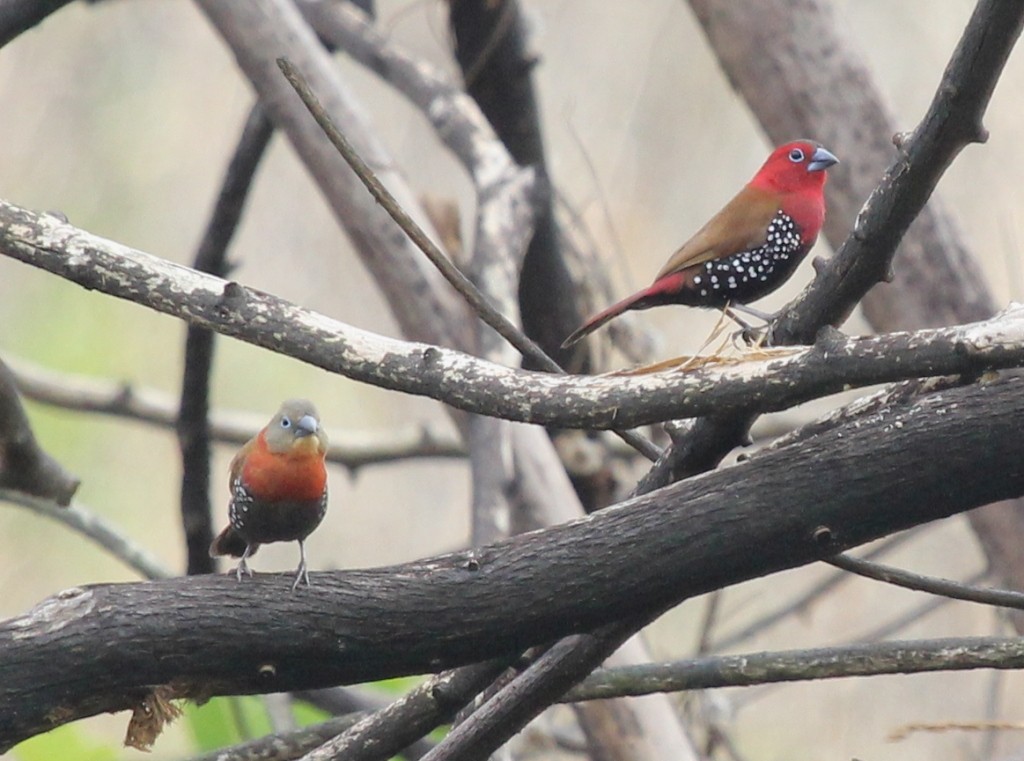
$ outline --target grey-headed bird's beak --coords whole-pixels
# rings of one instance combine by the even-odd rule
[[[319,425],[317,419],[311,415],[304,415],[297,421],[295,429],[295,435],[299,437],[311,435],[315,434],[318,430]]]

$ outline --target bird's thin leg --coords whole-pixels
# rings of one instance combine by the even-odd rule
[[[757,318],[767,323],[772,321],[775,317],[775,313],[768,313],[738,302],[734,302],[729,305],[732,309],[743,312],[749,315]]]
[[[773,316],[742,304],[736,303],[730,303],[723,308],[723,312],[731,319],[740,326],[741,330],[733,335],[733,342],[739,336],[748,346],[752,344],[759,346],[766,337],[767,323],[771,322]],[[737,315],[735,311],[742,311],[757,318],[765,321],[766,325],[756,329]]]
[[[298,540],[300,551],[300,562],[296,572],[295,578],[292,587],[292,591],[296,590],[300,582],[304,582],[307,587],[311,586],[307,568],[306,556],[304,546],[304,540]]]
[[[241,558],[236,571],[236,577],[239,582],[241,582],[243,573],[251,578],[253,574],[247,563],[247,558],[251,555],[252,545],[247,543],[246,548]]]

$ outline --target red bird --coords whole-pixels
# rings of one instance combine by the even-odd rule
[[[228,555],[241,558],[235,575],[240,582],[243,574],[252,575],[246,560],[255,553],[261,544],[282,541],[299,541],[300,561],[292,588],[293,592],[302,581],[309,587],[304,541],[322,521],[327,507],[327,480],[325,464],[327,437],[320,425],[319,417],[311,402],[304,400],[285,401],[265,428],[243,446],[231,462],[229,487],[231,494],[228,510],[229,524],[214,540],[210,549],[211,556]]]
[[[728,304],[750,311],[745,305],[774,291],[788,279],[815,242],[824,220],[825,211],[824,190],[827,169],[839,162],[833,154],[817,143],[810,141],[795,141],[776,148],[750,182],[669,259],[650,286],[624,299],[592,317],[563,342],[563,348],[570,346],[623,312],[668,304],[721,308]]]

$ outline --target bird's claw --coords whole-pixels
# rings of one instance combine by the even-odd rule
[[[311,586],[308,572],[306,568],[305,563],[301,563],[297,570],[291,589],[292,593],[297,589],[300,583],[304,583],[307,588]]]
[[[252,579],[253,573],[243,556],[238,565],[236,571],[236,579],[240,583],[244,574]]]
[[[757,327],[747,325],[732,334],[731,339],[734,346],[738,345],[738,341],[742,341],[746,348],[762,348],[768,340],[768,325]]]

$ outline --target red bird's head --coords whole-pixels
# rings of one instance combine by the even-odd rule
[[[815,141],[801,140],[784,144],[775,149],[750,182],[750,186],[766,191],[785,194],[812,191],[820,194],[826,182],[826,170],[840,161],[833,154]]]

